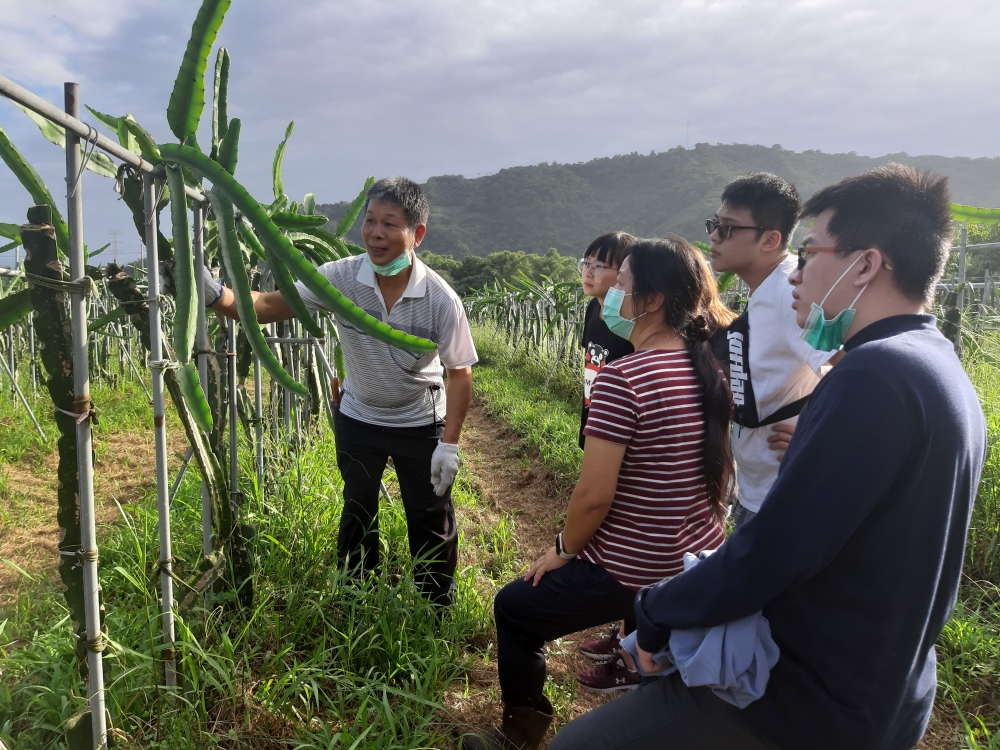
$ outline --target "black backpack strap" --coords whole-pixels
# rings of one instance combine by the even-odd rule
[[[797,416],[805,406],[811,395],[811,394],[785,405],[766,418],[760,421],[757,426],[762,427],[766,426]]]

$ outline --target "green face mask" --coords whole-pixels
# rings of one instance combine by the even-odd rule
[[[800,337],[816,349],[820,351],[837,351],[842,347],[845,336],[852,322],[856,312],[854,306],[866,288],[867,284],[861,290],[847,309],[843,310],[830,320],[825,319],[822,305],[839,283],[863,256],[859,256],[842,274],[827,293],[820,304],[812,303],[809,314],[801,332]]]
[[[366,253],[366,261],[369,267],[377,274],[384,276],[394,276],[412,265],[409,250],[405,252],[385,265],[379,266],[372,261],[370,256]]]

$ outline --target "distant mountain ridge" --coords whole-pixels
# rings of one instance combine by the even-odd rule
[[[459,176],[432,176],[423,187],[432,206],[427,235],[420,249],[461,258],[504,250],[543,253],[552,246],[565,255],[578,255],[595,236],[608,231],[625,230],[641,236],[660,236],[671,231],[692,240],[704,240],[704,219],[713,215],[725,184],[737,176],[752,171],[770,171],[794,183],[804,199],[826,185],[892,161],[907,164],[948,176],[954,201],[989,207],[1000,206],[1000,158],[913,156],[902,153],[875,157],[807,151],[796,152],[773,146],[698,143],[693,150],[679,147],[660,153],[622,155],[573,164],[551,164],[506,168],[492,175],[470,179]],[[317,206],[335,221],[345,212],[347,202]],[[360,240],[359,223],[350,233]]]

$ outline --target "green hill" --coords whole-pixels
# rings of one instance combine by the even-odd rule
[[[679,147],[660,153],[622,155],[574,164],[548,164],[504,169],[495,174],[474,179],[457,176],[431,177],[424,186],[432,210],[423,249],[460,258],[505,250],[545,253],[552,246],[567,255],[578,255],[595,236],[610,230],[627,230],[644,237],[674,232],[693,240],[704,239],[703,221],[715,212],[723,186],[735,176],[756,170],[773,172],[795,183],[804,199],[823,186],[891,161],[910,164],[948,176],[955,201],[977,205],[1000,206],[1000,158],[969,158],[892,154],[880,157],[788,151],[777,146],[699,144],[690,150]],[[347,203],[319,205],[318,209],[336,219],[345,211]]]

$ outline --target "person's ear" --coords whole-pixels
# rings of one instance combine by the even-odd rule
[[[862,287],[871,282],[883,268],[883,263],[884,259],[882,253],[876,248],[870,248],[864,251],[864,253],[858,263],[858,275],[853,285],[857,287]]]
[[[780,231],[776,230],[767,230],[762,234],[760,248],[764,252],[780,252],[783,248],[782,235]]]
[[[635,304],[634,311],[635,315],[650,313],[654,313],[662,308],[664,303],[664,295],[658,292],[654,292]]]
[[[420,245],[426,233],[427,226],[423,224],[419,224],[413,231],[414,241],[414,249]]]

